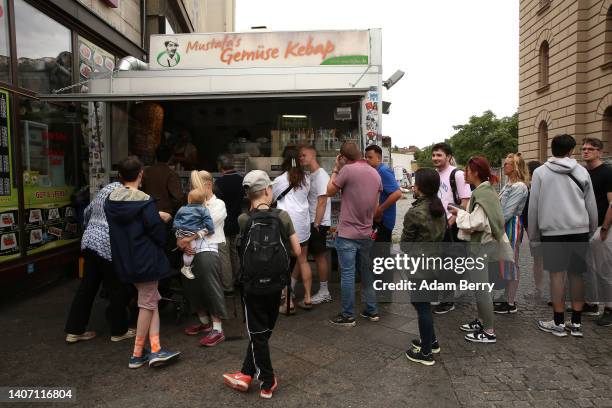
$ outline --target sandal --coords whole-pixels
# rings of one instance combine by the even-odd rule
[[[283,314],[287,314],[287,307],[286,302],[282,304],[281,305],[279,309],[279,313]],[[296,309],[294,305],[291,305],[289,310],[289,314],[292,315],[296,313]]]
[[[298,303],[298,307],[305,310],[311,310],[313,306],[312,302],[308,303],[307,303],[303,300],[299,302]]]

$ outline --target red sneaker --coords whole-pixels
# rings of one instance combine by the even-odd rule
[[[200,344],[203,346],[211,347],[215,346],[219,344],[225,340],[225,337],[223,331],[212,330],[207,336],[206,336],[200,340]]]
[[[277,389],[278,385],[278,383],[276,377],[274,378],[274,382],[271,388],[269,389],[263,389],[263,387],[260,391],[260,397],[263,398],[267,399],[271,399],[273,395],[273,392]]]
[[[184,333],[188,335],[196,335],[200,333],[209,333],[212,329],[212,325],[210,324],[205,325],[200,323],[201,324],[196,324],[188,327],[184,329]]]
[[[243,392],[247,392],[252,380],[252,377],[242,373],[243,372],[237,372],[235,373],[229,373],[223,374],[224,384],[229,387],[236,390]]]

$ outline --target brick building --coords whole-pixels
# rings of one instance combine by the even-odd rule
[[[587,136],[598,137],[604,141],[606,155],[611,154],[612,128],[612,0],[520,0],[520,80],[519,109],[519,149],[529,159],[545,160],[550,154],[550,139],[558,134],[567,133],[575,136],[578,141]]]

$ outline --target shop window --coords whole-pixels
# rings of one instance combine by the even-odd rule
[[[538,145],[539,159],[542,163],[546,161],[548,157],[548,126],[545,121],[541,121],[538,128]]]
[[[80,187],[86,184],[88,169],[88,158],[82,153],[87,151],[81,132],[81,121],[75,104],[52,104],[29,99],[21,99],[19,109],[19,126],[21,131],[23,172],[26,233],[24,239],[28,254],[36,253],[78,240],[83,211],[89,200],[89,193]]]
[[[28,4],[23,0],[14,0],[15,10],[17,55],[19,63],[19,86],[41,93],[47,93],[67,86],[72,83],[72,67],[71,34],[70,30]]]
[[[545,40],[541,45],[539,51],[539,88],[546,88],[549,84],[549,43]]]
[[[10,49],[9,36],[8,17],[6,0],[0,0],[0,81],[9,82],[10,78]]]
[[[604,111],[603,126],[602,138],[603,146],[603,155],[606,156],[610,155],[610,142],[612,139],[612,106],[610,106]]]
[[[22,243],[20,238],[18,212],[18,192],[16,186],[16,180],[14,168],[14,163],[12,151],[13,127],[10,121],[11,116],[10,113],[11,109],[9,95],[7,91],[0,90],[0,263],[19,257]]]

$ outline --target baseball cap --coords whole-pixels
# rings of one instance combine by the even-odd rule
[[[247,192],[255,192],[260,191],[270,186],[272,183],[268,175],[265,171],[259,170],[253,170],[246,174],[243,180],[243,186]]]

